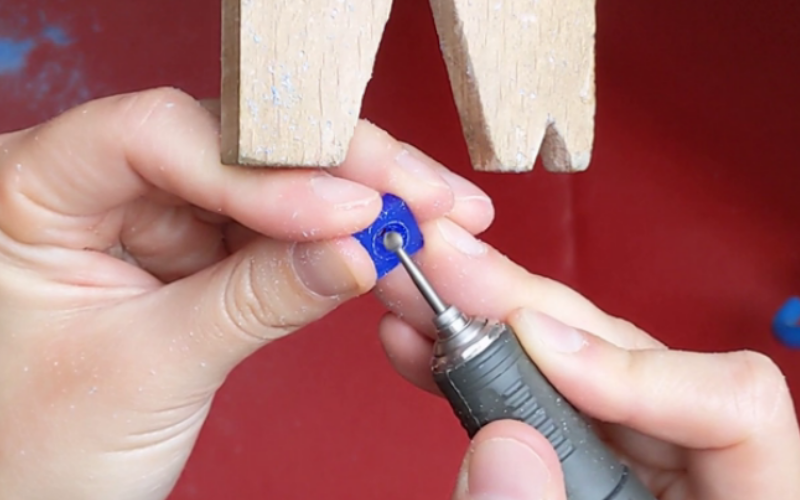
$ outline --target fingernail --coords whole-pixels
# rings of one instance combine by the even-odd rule
[[[439,173],[451,188],[454,194],[454,198],[458,201],[464,201],[485,203],[492,206],[491,199],[480,189],[473,183],[457,174],[443,168]]]
[[[293,247],[293,264],[294,270],[307,289],[316,294],[325,297],[334,297],[353,294],[359,290],[359,283],[351,267],[337,247],[336,243],[330,242],[299,243]]]
[[[536,311],[528,310],[523,310],[519,317],[522,324],[532,338],[540,340],[546,347],[556,352],[565,353],[575,353],[579,351],[587,345],[587,340],[581,332],[549,316]]]
[[[441,235],[446,242],[468,256],[478,256],[487,253],[487,246],[482,242],[478,240],[467,231],[448,219],[441,219],[437,222],[437,226]]]
[[[472,453],[468,469],[467,489],[471,500],[544,500],[550,475],[546,465],[531,447],[517,440],[505,438],[494,438],[478,444]]]
[[[336,209],[351,209],[365,206],[379,198],[378,192],[361,184],[327,174],[321,174],[313,177],[310,182],[313,192],[322,199],[334,205]]]
[[[449,187],[441,175],[440,175],[419,156],[423,155],[404,148],[397,156],[395,160],[397,164],[416,179],[430,185],[438,187]]]

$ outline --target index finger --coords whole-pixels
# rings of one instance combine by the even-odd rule
[[[48,123],[12,137],[4,147],[10,151],[0,161],[0,209],[6,215],[3,229],[19,241],[80,246],[86,243],[72,234],[76,225],[92,225],[103,213],[156,190],[162,190],[210,212],[228,216],[257,232],[282,239],[302,240],[331,238],[351,234],[369,225],[380,212],[381,202],[378,189],[315,169],[254,169],[221,165],[220,161],[218,121],[192,97],[173,89],[157,89],[93,101],[60,116]],[[350,170],[379,168],[393,159],[381,157],[373,141],[385,146],[386,137],[373,133],[356,134],[345,162]],[[448,210],[452,204],[451,190],[444,186],[417,203],[423,206],[441,205],[441,210]],[[365,148],[376,152],[366,161],[358,152]]]
[[[581,294],[561,283],[529,272],[484,242],[479,240],[454,222],[444,218],[421,224],[426,246],[413,258],[445,301],[456,306],[466,313],[504,320],[515,310],[522,307],[538,310],[574,327],[594,332],[599,336],[617,345],[632,349],[664,347],[662,343],[633,325],[601,310]],[[433,337],[432,317],[433,313],[402,268],[397,268],[382,279],[376,290],[383,303],[394,313],[418,331]]]

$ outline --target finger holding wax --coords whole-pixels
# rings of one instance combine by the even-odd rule
[[[425,242],[425,248],[413,258],[446,302],[456,305],[466,313],[504,320],[516,308],[526,306],[535,308],[578,327],[590,330],[611,341],[633,347],[654,347],[662,344],[626,322],[608,315],[571,288],[548,278],[532,274],[448,218],[419,223]],[[434,335],[430,310],[409,278],[403,270],[395,270],[379,283],[376,290],[383,303],[396,315],[415,329],[430,336]]]
[[[175,89],[162,88],[90,101],[39,126],[0,136],[0,273],[8,277],[0,288],[0,315],[11,316],[9,346],[0,364],[20,376],[1,396],[4,419],[15,424],[7,435],[0,435],[0,456],[10,457],[0,468],[0,481],[12,497],[19,490],[38,498],[114,498],[165,493],[179,474],[207,414],[213,396],[232,369],[264,345],[325,316],[341,304],[372,289],[376,281],[374,264],[353,234],[373,224],[382,209],[382,195],[393,192],[404,199],[418,221],[470,217],[455,200],[475,195],[476,188],[427,157],[362,121],[342,166],[331,169],[256,169],[220,163],[219,120],[193,98]],[[47,436],[48,447],[36,447],[37,436]],[[158,469],[158,476],[141,472]],[[485,211],[482,226],[492,213]]]

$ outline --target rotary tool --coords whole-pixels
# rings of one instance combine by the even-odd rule
[[[527,423],[547,438],[560,460],[568,500],[656,500],[634,473],[615,456],[593,431],[588,422],[547,380],[523,349],[510,325],[486,318],[468,317],[457,308],[444,302],[405,250],[403,237],[398,231],[386,230],[383,237],[383,246],[396,255],[435,314],[433,321],[437,331],[431,366],[434,380],[470,438],[486,425],[496,420],[513,419]]]

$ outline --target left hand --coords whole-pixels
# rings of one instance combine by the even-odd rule
[[[493,216],[489,199],[476,187],[366,122],[359,123],[344,165],[327,173],[314,170],[259,170],[220,165],[218,119],[189,96],[172,89],[159,89],[92,101],[32,129],[0,135],[0,498],[90,500],[97,499],[156,500],[168,496],[188,457],[216,392],[232,368],[265,344],[324,316],[343,302],[371,290],[376,274],[367,254],[350,235],[372,223],[380,209],[380,193],[390,191],[405,199],[422,222],[447,217],[477,233],[488,226]]]

